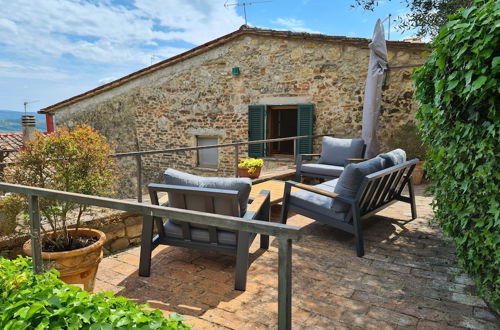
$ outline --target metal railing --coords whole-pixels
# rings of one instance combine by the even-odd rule
[[[26,195],[28,199],[34,272],[38,274],[43,271],[43,266],[41,254],[41,232],[39,202],[39,197],[48,198],[88,205],[101,207],[135,213],[151,217],[168,217],[195,224],[204,224],[209,223],[219,228],[227,230],[251,232],[259,234],[274,236],[278,238],[279,251],[278,262],[278,323],[279,329],[291,329],[291,302],[292,284],[291,277],[292,255],[292,240],[300,239],[300,228],[290,225],[254,220],[245,220],[241,218],[194,211],[121,200],[103,197],[93,196],[27,186],[11,184],[0,182],[0,191],[9,192]]]
[[[293,151],[294,149],[293,158],[295,164],[297,157],[297,141],[301,139],[313,139],[328,136],[333,136],[333,134],[325,134],[321,135],[299,136],[281,138],[247,141],[229,143],[225,144],[221,144],[204,146],[184,147],[168,149],[156,150],[141,151],[121,153],[117,153],[111,156],[118,158],[131,157],[135,157],[136,161],[137,192],[137,201],[142,203],[142,156],[147,155],[181,152],[192,151],[217,148],[232,147],[234,148],[234,166],[235,176],[238,177],[239,147],[243,145],[257,144],[279,142],[288,141],[293,140]]]

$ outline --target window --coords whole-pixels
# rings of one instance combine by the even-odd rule
[[[253,141],[258,140],[309,135],[313,134],[313,104],[299,104],[297,105],[278,105],[274,106],[258,105],[253,105],[249,106],[248,118],[249,140]],[[249,157],[278,156],[290,157],[294,155],[293,145],[293,141],[285,141],[265,144],[255,144],[249,145]],[[312,139],[302,139],[297,141],[297,153],[301,154],[308,153],[312,153]]]
[[[211,148],[209,149],[204,149],[198,150],[198,166],[205,167],[218,167],[218,148]],[[197,136],[197,146],[203,146],[214,145],[218,144],[218,138],[216,137]]]

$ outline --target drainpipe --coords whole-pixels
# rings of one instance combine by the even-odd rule
[[[53,133],[55,129],[54,124],[54,115],[52,114],[47,113],[45,114],[46,120],[46,129],[47,133]]]
[[[27,141],[33,140],[36,136],[36,120],[34,115],[22,115],[22,120],[23,138],[23,142],[25,145]]]

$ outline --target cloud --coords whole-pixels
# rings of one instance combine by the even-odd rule
[[[278,18],[275,20],[271,22],[288,30],[296,32],[321,33],[320,32],[310,29],[305,26],[305,22],[301,20],[293,18]]]
[[[48,66],[36,65],[23,65],[18,63],[7,61],[0,60],[0,76],[4,78],[19,78],[32,79],[53,81],[57,81],[66,79],[70,76],[66,73],[58,70]]]
[[[136,0],[128,5],[117,5],[108,0],[81,1],[61,0],[46,0],[34,2],[30,0],[18,0],[14,1],[0,0],[0,39],[4,49],[8,52],[32,57],[55,58],[66,56],[71,56],[81,60],[105,63],[136,63],[149,64],[152,52],[166,58],[186,50],[186,45],[198,45],[235,30],[243,23],[243,19],[237,15],[235,9],[224,9],[223,0],[212,1],[208,0],[187,1],[177,0]],[[175,46],[181,42],[183,47]]]

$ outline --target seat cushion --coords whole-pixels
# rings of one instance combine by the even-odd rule
[[[333,212],[331,208],[333,200],[332,198],[328,197],[305,190],[300,190],[291,193],[290,198],[290,203],[292,204],[291,211],[295,211],[300,213],[300,209],[304,209],[330,217],[331,217],[337,220],[343,221],[345,217],[345,213],[341,213]],[[324,183],[313,186],[333,193],[334,187],[325,183]]]
[[[358,163],[354,163],[347,165],[344,171],[339,178],[337,183],[334,189],[334,193],[338,194],[345,197],[355,197],[359,190],[362,182],[365,176],[384,169],[385,167],[385,160],[379,156],[366,161]],[[336,212],[348,212],[349,208],[349,204],[338,200],[335,200],[331,208]]]
[[[240,212],[242,216],[247,210],[248,199],[252,185],[250,178],[230,178],[210,177],[206,177],[194,175],[172,169],[169,168],[164,172],[165,184],[204,188],[208,188],[228,190],[234,190],[238,191],[238,200],[240,207]]]
[[[321,182],[321,185],[325,185],[331,187],[331,188],[335,188],[336,184],[337,184],[339,179],[337,179],[339,178],[323,182],[322,184]],[[333,191],[332,189],[331,191]]]
[[[170,220],[167,220],[164,225],[165,232],[167,236],[180,239],[184,239],[183,238],[182,226],[177,223]],[[218,243],[228,245],[237,245],[237,232],[233,232],[218,230],[217,229]],[[193,241],[206,242],[210,242],[208,230],[197,228],[191,228],[191,238]]]
[[[308,173],[321,175],[333,177],[339,177],[342,172],[345,168],[342,166],[331,165],[325,164],[303,164],[301,167],[301,173],[305,175]]]
[[[385,163],[386,168],[401,164],[405,162],[406,160],[406,154],[404,150],[400,149],[396,149],[386,153],[380,154],[379,156],[384,159],[386,160],[386,165]]]
[[[322,149],[319,161],[317,162],[320,164],[327,164],[331,165],[344,166],[347,158],[362,158],[364,145],[364,140],[360,138],[352,139],[342,139],[324,136],[322,142]]]

